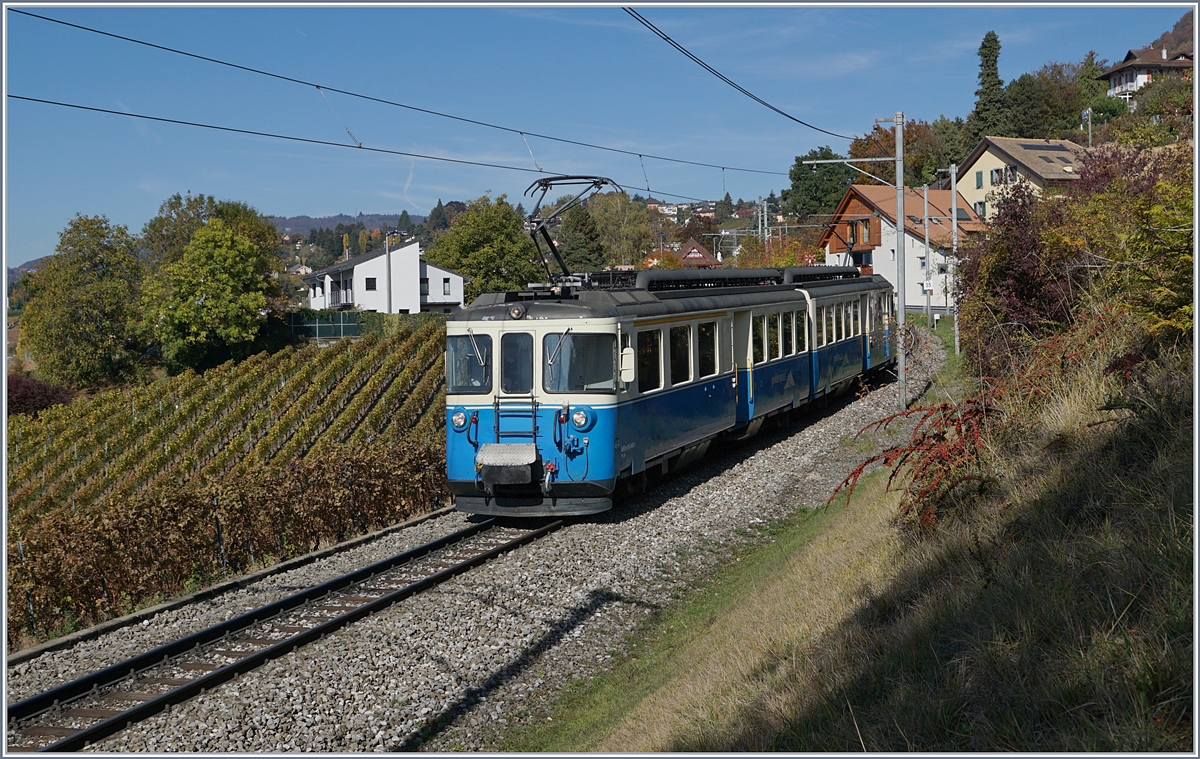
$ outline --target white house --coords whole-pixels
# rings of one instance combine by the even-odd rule
[[[413,241],[397,249],[373,251],[313,272],[301,279],[309,288],[309,306],[314,309],[348,308],[385,313],[415,313],[427,311],[451,312],[463,306],[463,276],[428,263],[421,256],[419,243]]]
[[[1135,92],[1156,78],[1165,77],[1185,78],[1191,76],[1193,65],[1192,55],[1188,53],[1180,53],[1169,57],[1165,46],[1159,50],[1154,48],[1129,51],[1123,61],[1107,70],[1099,78],[1107,81],[1109,86],[1107,93],[1109,97],[1120,97],[1132,106],[1131,100]]]
[[[848,189],[817,244],[824,249],[826,265],[857,265],[863,273],[879,273],[895,286],[898,281],[896,214],[896,191],[892,186],[855,184]],[[923,311],[928,292],[932,311],[945,314],[951,301],[951,190],[928,190],[929,246],[925,245],[925,211],[924,194],[921,189],[905,188],[905,293],[906,311]],[[957,222],[960,248],[964,243],[966,234],[981,231],[983,224],[960,193],[957,199]]]

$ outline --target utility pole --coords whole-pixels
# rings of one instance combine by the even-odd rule
[[[932,278],[933,277],[932,268],[933,262],[929,244],[929,220],[928,197],[928,186],[926,183],[923,187],[924,205],[924,213],[923,217],[924,227],[925,278],[922,286],[925,291],[925,314],[927,327],[932,329],[931,300]]]
[[[895,161],[897,201],[896,225],[897,287],[897,328],[894,336],[897,358],[897,372],[900,410],[905,410],[907,406],[906,371],[903,335],[905,326],[906,297],[905,290],[905,244],[904,183],[903,177],[904,165],[904,128],[905,118],[903,112],[898,111],[891,120],[895,130],[896,150]],[[876,119],[876,123],[887,123],[889,119]]]
[[[951,164],[950,170],[952,197],[952,258],[951,269],[952,275],[951,280],[956,286],[957,268],[958,229],[957,220],[957,174],[958,168],[956,164]],[[960,353],[959,326],[959,311],[958,302],[956,297],[954,304],[953,324],[954,336],[954,349],[956,355]]]

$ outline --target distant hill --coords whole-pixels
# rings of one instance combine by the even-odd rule
[[[348,226],[361,222],[368,229],[377,229],[384,225],[395,227],[400,214],[360,214],[356,216],[344,214],[322,217],[297,216],[293,217],[272,217],[271,221],[281,234],[299,234],[306,235],[314,228],[322,228],[333,229],[340,223]],[[424,216],[410,214],[410,218],[414,224],[419,224],[424,220]]]
[[[15,267],[7,267],[8,285],[10,294],[13,287],[25,273],[37,271],[51,256],[45,256],[19,265]]]
[[[1173,56],[1179,53],[1193,53],[1193,11],[1189,9],[1174,26],[1172,30],[1163,34],[1148,46],[1160,49],[1165,45],[1169,56]]]

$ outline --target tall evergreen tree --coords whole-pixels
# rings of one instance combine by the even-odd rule
[[[1107,96],[1107,83],[1099,78],[1104,71],[1106,60],[1097,61],[1095,51],[1089,51],[1079,69],[1076,80],[1082,102],[1088,104],[1102,96]]]
[[[733,216],[734,210],[733,201],[729,193],[726,191],[724,198],[715,204],[715,212],[718,223],[722,222]]]
[[[607,256],[599,230],[592,216],[584,206],[575,206],[567,211],[563,216],[558,246],[566,264],[572,272],[590,272],[602,270],[606,263]]]
[[[1026,73],[1011,82],[1005,92],[1005,98],[1008,108],[1008,124],[1009,136],[1024,138],[1046,138],[1050,136],[1048,132],[1048,120],[1049,114],[1047,104],[1037,80],[1030,74]]]
[[[428,228],[431,232],[444,231],[450,228],[449,219],[442,201],[439,199],[436,206],[432,209],[425,223]]]
[[[415,226],[412,221],[407,211],[408,210],[403,210],[399,217],[396,225],[397,229],[403,232],[410,232]]]
[[[1001,47],[1000,40],[994,31],[989,31],[984,37],[978,52],[980,60],[979,87],[976,92],[976,104],[968,119],[968,131],[971,137],[972,147],[984,136],[1007,136],[1009,132],[1007,122],[1004,84],[998,73],[998,59]]]

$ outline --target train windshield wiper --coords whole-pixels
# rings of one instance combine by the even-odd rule
[[[486,363],[473,334],[472,328],[467,329],[468,336],[475,350],[477,358],[481,367],[486,366]]]
[[[548,362],[548,366],[553,367],[553,366],[566,339],[567,335],[574,329],[569,326],[561,336]]]

